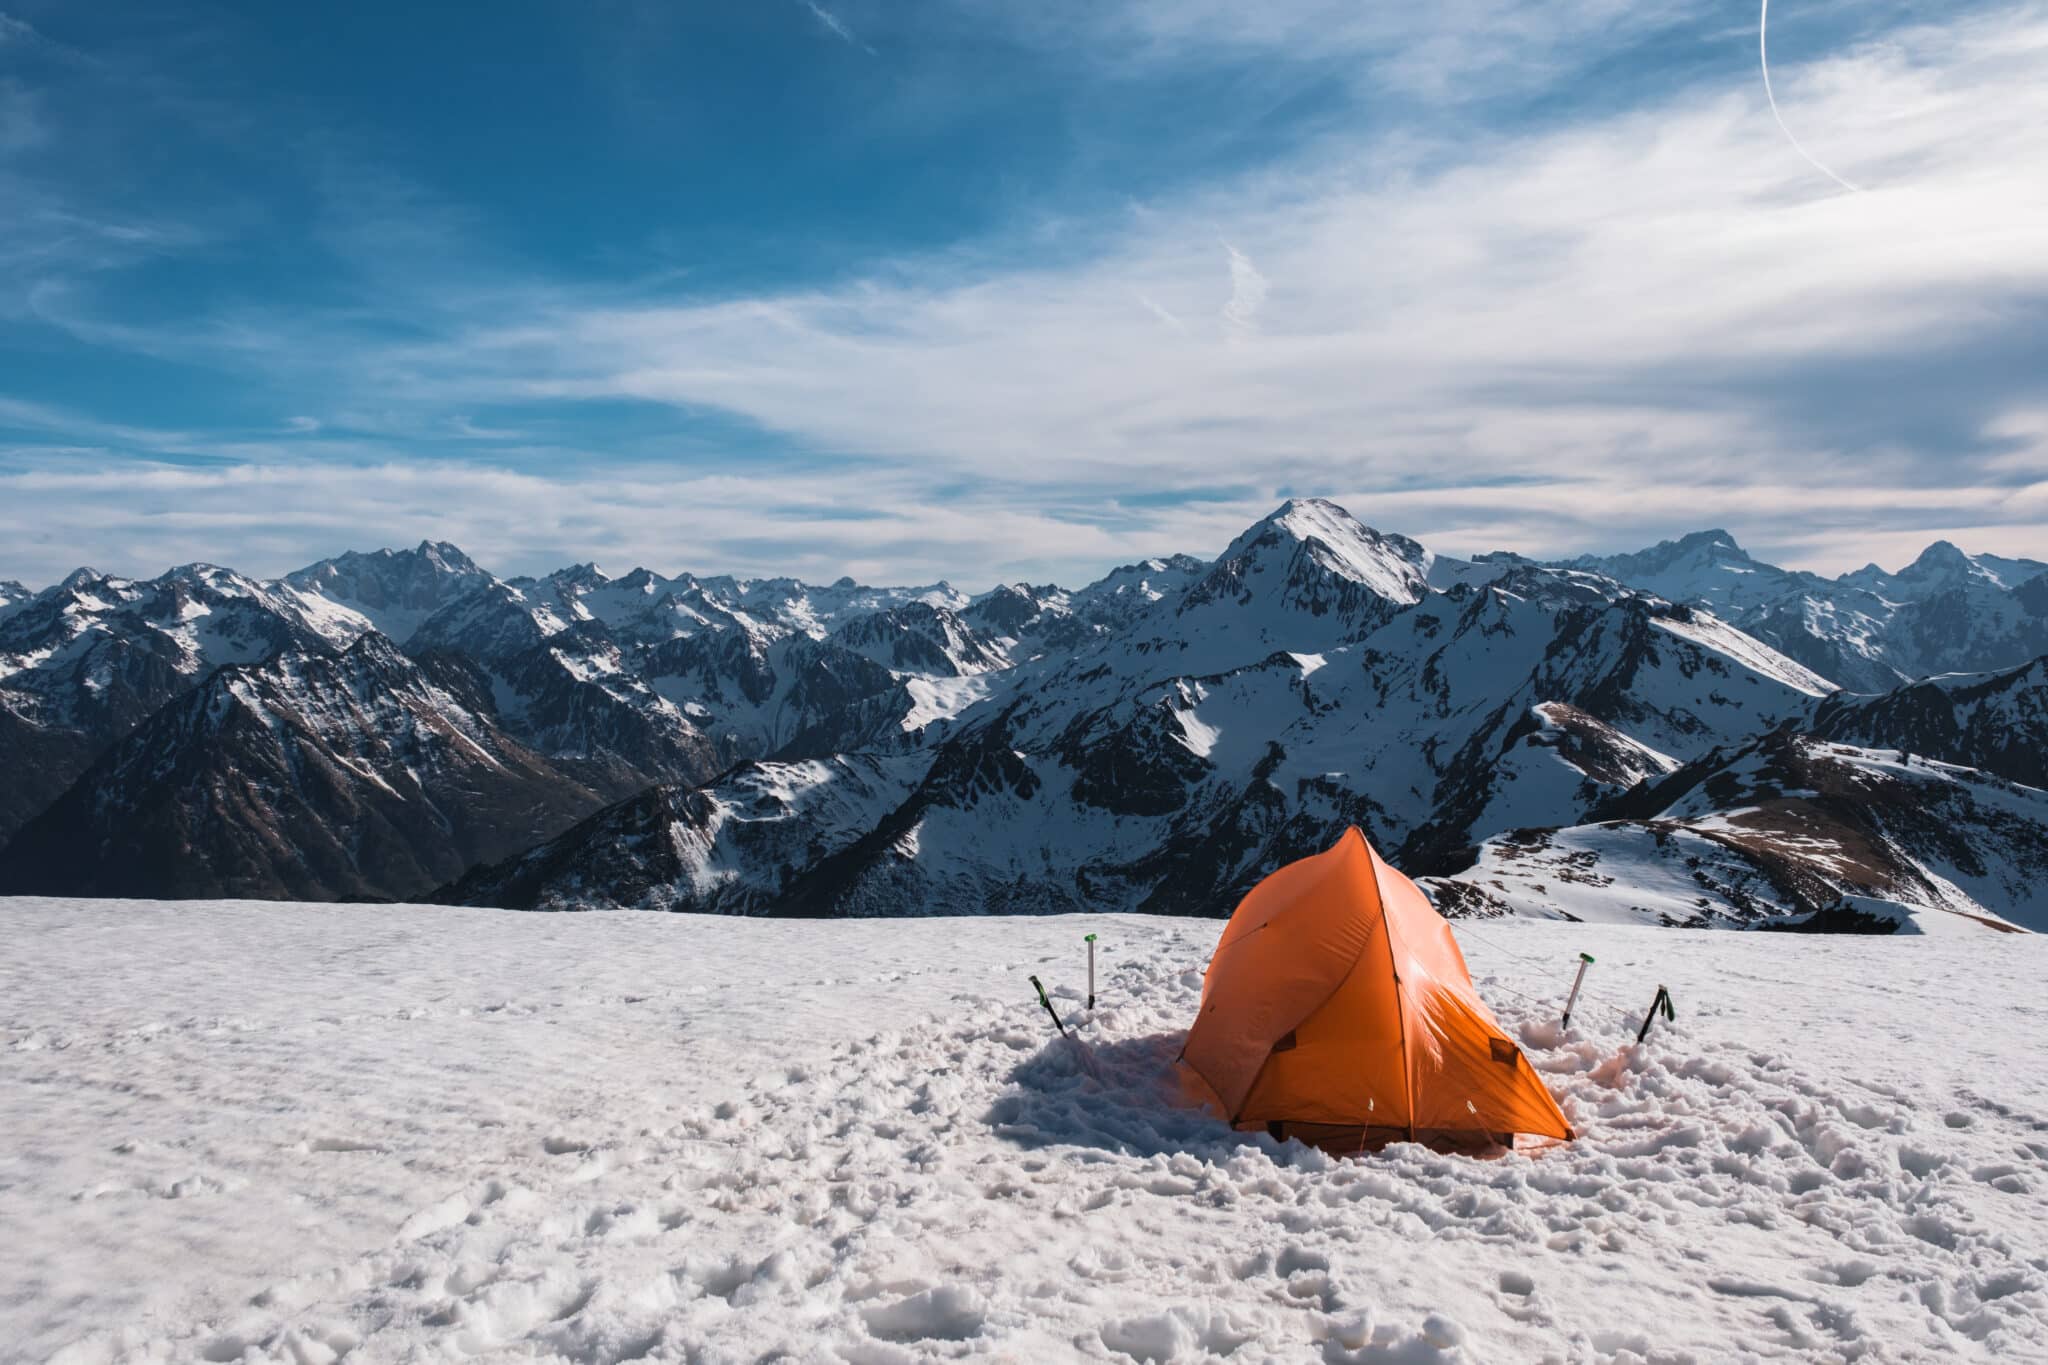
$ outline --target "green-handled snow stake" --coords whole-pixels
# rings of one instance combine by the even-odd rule
[[[1088,981],[1087,1008],[1092,1011],[1096,997],[1096,978],[1095,971],[1096,951],[1095,947],[1097,934],[1091,933],[1084,936],[1088,946]]]
[[[1594,962],[1594,957],[1581,951],[1579,968],[1563,1014],[1561,1029],[1568,1029],[1570,1017],[1580,990],[1587,967]]]

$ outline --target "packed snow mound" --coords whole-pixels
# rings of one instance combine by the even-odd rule
[[[23,1359],[87,1362],[512,1359],[554,1361],[933,1360],[1612,1362],[2021,1360],[2048,1354],[2048,1272],[2037,1247],[2048,1200],[2048,1076],[2030,1012],[2048,944],[1776,935],[1695,935],[1529,922],[1458,926],[1476,984],[1584,1136],[1572,1143],[1480,1160],[1407,1145],[1342,1160],[1177,1107],[1170,1073],[1219,925],[1145,917],[798,924],[663,916],[519,916],[485,910],[20,901],[5,904],[13,936],[0,975],[1,1336]],[[1100,1067],[1099,1082],[1058,1046],[1030,991],[1039,973]],[[1083,931],[1101,935],[1099,1003],[1091,1014],[1078,997]],[[1581,950],[1598,959],[1567,1033],[1557,1014]],[[1678,1008],[1637,1045],[1636,1026],[1660,982]]]

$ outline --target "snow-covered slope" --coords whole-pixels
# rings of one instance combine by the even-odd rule
[[[1876,695],[1838,694],[1817,709],[1812,727],[1817,734],[1851,743],[1900,748],[2048,789],[2048,658],[1996,674],[1947,674]]]
[[[1340,1160],[1176,1108],[1170,1071],[1218,925],[1153,917],[809,924],[646,916],[544,916],[407,908],[19,901],[0,903],[10,934],[0,978],[0,1337],[10,1358],[64,1362],[521,1360],[1114,1361],[1534,1362],[2019,1361],[2048,1357],[2048,1281],[2038,1231],[2048,1211],[2048,1075],[2035,1014],[2045,941],[1705,935],[1523,921],[1458,926],[1477,986],[1582,1134],[1575,1143],[1484,1160],[1401,1146]],[[1025,978],[1043,976],[1103,1072],[1098,1084],[1058,1046]],[[1078,1001],[1083,932],[1100,934],[1100,1000],[1092,1015]],[[1580,951],[1597,957],[1568,1034],[1556,1019]],[[1659,982],[1675,995],[1677,1018],[1632,1041]]]
[[[1587,826],[1506,832],[1484,843],[1474,867],[1430,886],[1439,903],[1453,911],[1699,926],[1765,926],[1840,911],[1843,901],[1868,897],[1942,916],[2048,931],[2048,792],[1968,767],[1835,743],[1786,730],[1697,762],[1604,804]],[[1889,930],[1883,922],[1833,927]]]

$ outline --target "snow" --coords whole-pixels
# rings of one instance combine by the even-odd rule
[[[1269,520],[1305,543],[1321,548],[1319,557],[1327,567],[1365,586],[1389,601],[1411,603],[1419,599],[1426,583],[1420,570],[1383,543],[1377,533],[1361,525],[1347,511],[1323,499],[1293,499]]]
[[[1476,865],[1451,880],[1478,886],[1511,914],[1539,919],[1572,919],[1608,925],[1690,923],[1720,904],[1705,894],[1696,873],[1704,866],[1736,881],[1754,875],[1725,849],[1686,827],[1671,827],[1653,832],[1638,824],[1615,822],[1538,832],[1528,840],[1506,835],[1482,843]]]
[[[1201,757],[1207,757],[1212,754],[1222,733],[1219,727],[1204,722],[1193,708],[1177,712],[1177,718],[1182,734],[1182,742],[1189,751]]]
[[[1814,697],[1823,697],[1836,690],[1835,685],[1754,638],[1702,611],[1695,611],[1690,622],[1661,616],[1655,623],[1661,629],[1727,656],[1750,670]]]
[[[12,1358],[89,1361],[796,1360],[1613,1361],[2039,1359],[2048,1351],[2048,1270],[2037,1235],[2048,1200],[2048,1063],[2038,1045],[2043,940],[1712,934],[1519,920],[1457,926],[1480,990],[1561,1099],[1579,1141],[1486,1160],[1407,1147],[1342,1161],[1176,1108],[1168,1073],[1220,922],[1136,917],[799,922],[650,915],[533,915],[403,906],[100,903],[5,900],[9,951],[0,968],[0,1331]],[[1058,1048],[1024,978],[1039,973],[1101,1067],[1099,1084]],[[1082,1009],[1083,932],[1101,934],[1100,1007]],[[1596,956],[1569,1034],[1555,1020],[1581,950]],[[1632,1041],[1658,983],[1674,994],[1678,1018]]]
[[[991,694],[995,680],[988,673],[949,677],[933,677],[921,675],[906,675],[902,681],[913,703],[900,724],[905,732],[914,732],[937,722],[951,719]]]

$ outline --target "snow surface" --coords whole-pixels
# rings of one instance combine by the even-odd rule
[[[1751,670],[1813,697],[1823,697],[1836,690],[1835,685],[1752,637],[1705,612],[1695,612],[1690,621],[1661,617],[1654,623],[1662,630],[1723,654]]]
[[[951,719],[991,694],[993,685],[990,675],[984,672],[953,677],[928,677],[914,674],[904,676],[904,685],[913,702],[901,723],[903,731],[914,732],[936,723]]]
[[[1737,935],[1530,922],[1457,926],[1480,988],[1584,1135],[1575,1143],[1486,1160],[1407,1147],[1342,1161],[1177,1108],[1168,1075],[1220,922],[1124,917],[807,922],[386,907],[22,900],[0,901],[10,947],[0,977],[0,1356],[64,1361],[815,1360],[1614,1361],[2040,1359],[2048,1352],[2048,1120],[2039,987],[2048,953],[2041,940]],[[1100,1084],[1057,1046],[1024,977],[1044,976],[1101,1066]],[[1554,1017],[1580,950],[1598,958],[1568,1035]],[[1637,1016],[1661,982],[1675,994],[1678,1018],[1634,1045]],[[1101,934],[1101,1003],[1082,1010],[1083,932]]]

